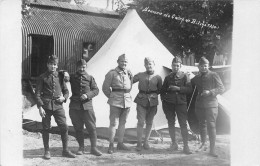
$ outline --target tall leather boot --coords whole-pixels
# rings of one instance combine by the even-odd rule
[[[91,134],[90,135],[91,148],[91,152],[90,153],[97,156],[101,156],[103,154],[97,149],[96,145],[97,137],[96,131]]]
[[[209,138],[210,142],[210,155],[214,157],[218,157],[218,156],[215,151],[215,147],[216,135],[216,128],[214,127],[208,127]]]
[[[43,142],[45,151],[44,154],[43,158],[46,159],[50,159],[51,157],[49,149],[49,132],[45,130],[43,130],[42,133]]]
[[[74,158],[76,157],[75,154],[74,154],[68,150],[68,131],[61,131],[61,137],[63,148],[62,156],[70,158]]]
[[[137,144],[136,149],[137,151],[141,151],[142,149],[142,140],[143,130],[143,126],[141,125],[137,125]]]
[[[169,125],[169,132],[172,142],[170,149],[171,150],[175,150],[173,151],[178,150],[178,145],[175,139],[175,126],[173,126]]]
[[[181,132],[184,146],[183,148],[183,152],[186,154],[192,154],[192,153],[189,148],[188,143],[188,132],[187,128],[181,128]]]
[[[146,124],[145,137],[144,143],[143,146],[145,150],[149,150],[150,149],[149,140],[152,129],[152,124]]]
[[[199,126],[200,130],[201,144],[201,145],[198,150],[195,151],[206,151],[208,147],[207,146],[206,140],[207,134],[207,129],[206,124],[203,123],[203,125],[200,121]]]
[[[79,148],[76,154],[79,155],[83,155],[85,153],[84,150],[84,135],[83,131],[76,131],[76,138],[79,145]]]

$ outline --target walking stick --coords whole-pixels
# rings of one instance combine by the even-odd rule
[[[195,87],[192,94],[188,107],[187,110],[187,113],[189,109],[193,98],[194,94],[196,90],[196,85]],[[191,129],[189,123],[187,123],[187,127],[188,131],[189,131],[193,134],[191,135],[195,135],[196,137],[196,135]]]

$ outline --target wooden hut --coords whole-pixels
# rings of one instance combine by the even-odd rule
[[[107,11],[80,5],[74,5],[64,2],[45,0],[30,0],[28,6],[29,6],[31,15],[27,17],[23,16],[22,21],[22,71],[22,75],[34,79],[46,70],[46,63],[49,55],[54,54],[59,57],[59,69],[67,70],[70,73],[76,70],[75,62],[83,57],[89,60],[99,49],[111,35],[121,22],[121,19],[118,14],[112,11]]]

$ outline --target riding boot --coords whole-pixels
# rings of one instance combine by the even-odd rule
[[[175,126],[169,126],[169,132],[172,142],[170,149],[171,150],[178,150],[178,145],[175,139]]]
[[[62,131],[61,133],[61,137],[63,148],[62,156],[70,158],[75,158],[76,156],[68,150],[68,131]]]
[[[49,132],[44,130],[43,129],[42,134],[43,142],[45,151],[49,151]]]
[[[183,152],[186,154],[192,154],[192,153],[189,148],[188,143],[188,132],[187,128],[181,128],[181,132],[184,146],[183,148]]]
[[[90,134],[91,149],[91,154],[98,156],[101,156],[102,154],[97,148],[96,146],[97,136],[96,132],[92,132],[94,133]]]
[[[79,148],[76,154],[79,155],[83,155],[85,153],[84,150],[84,135],[83,131],[76,131],[76,138],[79,145]]]
[[[218,156],[215,151],[215,147],[216,135],[216,129],[214,128],[209,128],[209,134],[210,148],[210,155],[214,157],[218,157]]]
[[[49,132],[44,130],[43,129],[42,134],[43,142],[45,151],[44,154],[43,158],[46,159],[50,159],[51,157],[49,149]]]

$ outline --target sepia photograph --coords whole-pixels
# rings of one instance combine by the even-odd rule
[[[254,73],[260,65],[259,59],[244,54],[257,55],[254,51],[259,40],[259,23],[247,19],[252,15],[259,16],[259,12],[254,8],[248,14],[247,10],[260,5],[256,0],[249,3],[230,0],[10,0],[0,0],[1,72],[1,93],[0,154],[0,165],[44,166],[59,165],[75,166],[110,165],[154,165],[199,166],[260,165],[259,150],[260,125],[257,121],[259,97],[257,95],[259,77]],[[252,33],[248,30],[251,26]]]

